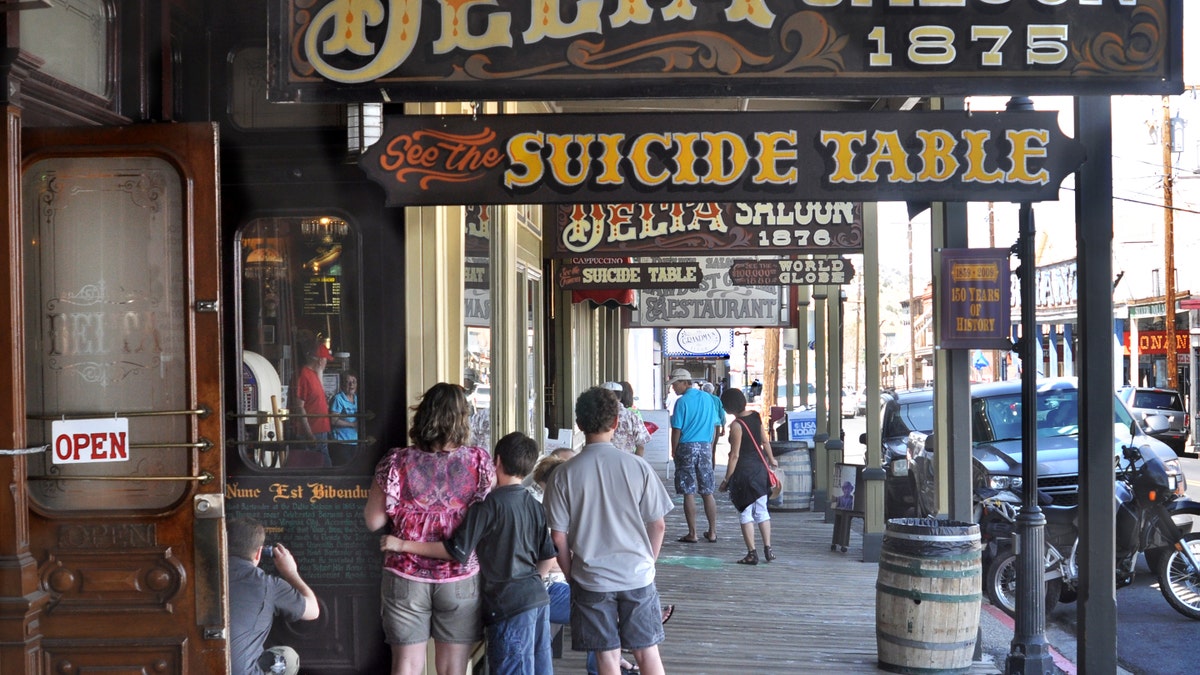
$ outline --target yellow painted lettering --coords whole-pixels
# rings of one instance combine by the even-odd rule
[[[602,147],[599,172],[595,180],[598,185],[621,185],[625,180],[620,172],[620,166],[621,156],[620,145],[625,139],[625,134],[599,134],[597,138]]]
[[[726,185],[736,182],[744,173],[748,162],[749,156],[745,141],[741,136],[731,132],[703,132],[700,137],[710,145],[707,160],[710,172],[702,178],[702,183],[708,185]]]
[[[780,185],[797,183],[798,171],[795,165],[798,154],[796,148],[798,141],[797,131],[792,131],[758,132],[754,133],[754,140],[761,150],[758,159],[759,169],[752,179],[753,184],[769,184]],[[782,162],[790,164],[783,172],[778,171]]]
[[[651,160],[649,149],[651,145],[657,145],[665,149],[669,149],[671,145],[670,134],[648,133],[637,136],[633,140],[629,152],[629,158],[632,168],[634,177],[644,186],[654,186],[662,184],[670,179],[670,173],[666,169],[656,174],[651,174],[649,165]]]
[[[618,28],[630,24],[649,24],[653,17],[653,11],[645,0],[620,0],[618,7],[610,16],[611,27]]]
[[[664,20],[681,19],[690,21],[695,18],[696,10],[691,0],[673,0],[667,5],[662,8],[661,13]]]
[[[866,144],[866,131],[839,132],[829,131],[822,131],[820,136],[822,145],[832,146],[835,167],[827,179],[832,183],[857,183],[860,177],[853,173],[852,163],[854,158],[854,143],[860,147]]]
[[[957,142],[952,133],[942,130],[919,130],[915,133],[922,144],[921,156],[922,167],[916,179],[921,182],[939,182],[948,180],[953,177],[960,164],[953,154]]]
[[[1011,168],[1005,177],[1008,182],[1015,182],[1029,184],[1046,184],[1049,179],[1049,173],[1044,167],[1035,173],[1030,173],[1028,164],[1031,159],[1038,158],[1044,159],[1047,155],[1046,146],[1049,140],[1049,132],[1044,129],[1025,129],[1021,130],[1007,130],[1006,136],[1012,146]]]
[[[601,22],[601,13],[603,0],[584,0],[574,3],[575,19],[567,24],[562,18],[561,0],[540,0],[531,3],[532,10],[530,25],[521,35],[526,45],[531,45],[544,38],[553,39],[567,38],[589,33],[601,34],[603,30]],[[418,3],[422,0],[413,0]]]
[[[468,14],[474,6],[498,6],[497,0],[457,0],[452,2],[445,0],[441,1],[441,35],[431,44],[434,54],[445,54],[457,49],[476,51],[497,47],[512,47],[511,16],[508,12],[493,12],[485,15],[483,33],[474,34],[470,31]]]
[[[541,154],[541,150],[544,144],[544,135],[540,132],[528,132],[514,135],[507,144],[507,154],[511,166],[504,172],[504,185],[509,188],[523,188],[535,186],[544,178],[545,169]]]
[[[731,22],[746,21],[761,28],[770,29],[775,19],[775,15],[767,6],[763,0],[733,0],[725,12],[727,20]]]
[[[342,44],[326,42],[318,45],[318,35],[333,21],[333,32],[344,34],[349,27],[346,18],[356,15],[351,10],[350,0],[336,0],[321,8],[313,17],[304,35],[304,55],[317,73],[334,82],[354,84],[373,81],[398,68],[411,54],[416,44],[421,17],[422,0],[390,0],[387,25],[377,56],[360,68],[346,70],[334,67],[325,60],[325,55],[336,55]],[[372,18],[377,14],[369,7],[362,16]],[[371,45],[369,50],[374,51],[376,46]],[[380,19],[369,25],[379,24]],[[344,47],[350,49],[349,42]]]
[[[562,186],[572,187],[580,185],[586,181],[590,166],[589,154],[588,150],[595,136],[590,134],[555,134],[546,136],[546,143],[550,148],[548,162],[550,169],[550,178]],[[571,147],[579,148],[578,158],[571,158]],[[578,168],[572,172],[572,165]]]
[[[862,174],[861,179],[866,182],[878,182],[879,178],[878,170],[880,165],[886,163],[891,167],[888,179],[889,183],[911,183],[914,179],[914,175],[907,165],[907,155],[900,140],[898,132],[878,130],[873,133],[873,139],[876,144],[876,148],[868,157],[867,169]]]
[[[962,132],[963,139],[967,142],[967,150],[966,155],[967,167],[961,178],[963,182],[995,183],[1002,181],[1004,176],[1001,170],[986,171],[985,167],[986,153],[984,146],[992,134],[986,130],[968,130]]]
[[[696,142],[700,140],[700,134],[693,132],[688,133],[680,132],[672,135],[678,149],[676,160],[678,166],[673,184],[692,185],[699,184],[700,178],[695,170],[697,159],[695,148]]]

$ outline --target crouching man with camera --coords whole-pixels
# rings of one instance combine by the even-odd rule
[[[299,575],[295,559],[283,545],[278,543],[264,550],[265,530],[261,523],[251,517],[228,519],[227,526],[229,559],[230,631],[230,662],[232,675],[260,675],[264,673],[280,673],[296,675],[299,669],[299,656],[292,647],[276,646],[263,649],[277,612],[289,621],[317,619],[320,611],[316,595]],[[270,575],[258,567],[263,555],[273,558],[279,576]]]

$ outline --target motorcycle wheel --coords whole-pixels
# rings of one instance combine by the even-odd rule
[[[1170,550],[1160,563],[1157,573],[1161,592],[1170,606],[1183,615],[1194,620],[1200,620],[1200,570],[1190,571],[1187,560],[1177,550]],[[1195,557],[1200,558],[1200,533],[1191,533],[1184,536],[1184,541]]]
[[[1015,617],[1017,600],[1017,579],[1018,567],[1016,553],[1010,549],[999,553],[985,571],[984,580],[984,589],[989,601],[1010,616]],[[1045,610],[1048,615],[1057,605],[1062,591],[1062,579],[1046,580]]]

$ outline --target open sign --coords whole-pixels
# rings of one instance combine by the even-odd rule
[[[52,426],[52,441],[53,463],[58,464],[128,461],[128,418],[100,418],[93,419],[53,421]]]

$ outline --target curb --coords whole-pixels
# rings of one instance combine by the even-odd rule
[[[1056,648],[1052,645],[1047,646],[1054,665],[1060,673],[1064,673],[1068,675],[1077,675],[1077,668],[1075,663],[1069,658],[1065,656]],[[1010,631],[1015,630],[1015,623],[1014,619],[997,607],[986,603],[981,606],[981,610]]]

